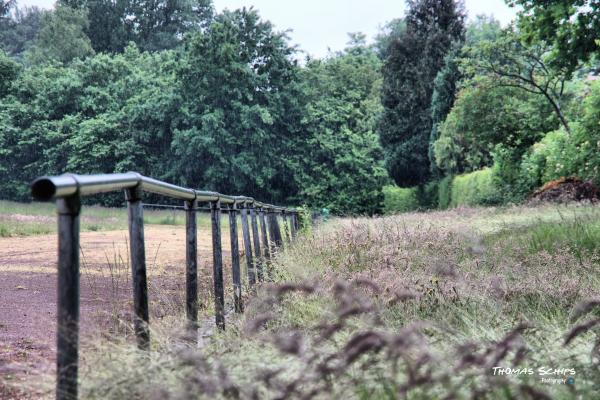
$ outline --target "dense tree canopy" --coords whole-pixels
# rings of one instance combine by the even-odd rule
[[[388,171],[398,185],[407,186],[424,183],[429,178],[430,168],[428,153],[432,125],[431,116],[431,101],[435,77],[444,64],[444,60],[453,43],[464,39],[464,11],[455,0],[414,0],[408,2],[409,8],[406,17],[406,28],[397,39],[390,43],[383,69],[384,79],[382,93],[383,112],[379,130]]]
[[[81,59],[94,54],[90,39],[84,32],[88,27],[87,13],[83,10],[79,10],[64,6],[58,6],[54,12],[50,13],[45,13],[42,17],[39,31],[33,44],[27,51],[26,57],[29,63],[38,64],[55,61],[66,63],[74,59]]]
[[[271,23],[260,21],[256,10],[244,9],[220,14],[206,31],[198,35],[190,42],[188,52],[179,71],[183,97],[186,105],[181,114],[182,126],[175,133],[173,148],[177,157],[177,174],[189,184],[196,186],[202,184],[218,191],[240,193],[253,193],[262,198],[281,200],[292,194],[290,173],[286,166],[287,145],[293,132],[289,129],[300,121],[288,120],[296,114],[291,84],[297,69],[289,59],[292,49],[288,46],[284,35],[274,32]]]
[[[13,5],[6,9],[6,14],[0,16],[0,47],[8,54],[17,59],[21,59],[25,51],[34,41],[38,34],[43,16],[47,13],[36,7],[32,7],[18,8]]]
[[[393,193],[406,193],[418,207],[449,206],[453,181],[477,182],[472,193],[484,190],[485,194],[469,200],[469,204],[496,204],[502,201],[518,201],[544,182],[565,175],[577,175],[599,182],[598,87],[593,74],[597,69],[597,2],[514,0],[525,7],[516,24],[504,29],[493,18],[478,16],[466,24],[461,2],[453,0],[410,0],[407,13],[386,23],[370,45],[364,33],[351,33],[348,47],[319,59],[299,60],[299,54],[283,32],[277,31],[252,8],[216,13],[210,0],[60,0],[52,11],[17,7],[14,1],[0,1],[0,193],[5,199],[28,200],[28,183],[40,174],[116,172],[136,170],[150,176],[188,186],[256,197],[264,201],[329,209],[338,214],[377,214]],[[105,204],[121,204],[122,196],[102,198]],[[387,186],[393,183],[418,187],[399,190]]]
[[[518,23],[524,39],[531,45],[543,42],[549,44],[552,49],[551,53],[552,63],[571,72],[577,68],[579,61],[586,61],[592,56],[596,54],[600,48],[598,41],[600,37],[600,0],[508,0],[507,2],[513,6],[517,5],[521,7],[519,14]]]
[[[301,150],[294,155],[300,168],[295,168],[300,190],[299,199],[308,199],[310,203],[347,213],[356,213],[361,211],[376,212],[380,209],[382,200],[382,186],[389,181],[383,163],[383,158],[376,131],[376,118],[381,108],[379,93],[381,84],[380,63],[375,52],[366,47],[361,37],[353,36],[349,47],[343,52],[326,59],[311,62],[303,72],[307,102],[302,123],[304,135],[296,138],[294,148]]]
[[[550,106],[540,97],[517,88],[497,86],[493,81],[479,81],[461,90],[453,108],[439,128],[441,137],[433,144],[434,154],[438,167],[446,173],[454,174],[477,170],[493,164],[496,146],[501,145],[519,157],[532,145],[543,136],[543,132],[547,132],[556,129],[557,121]]]

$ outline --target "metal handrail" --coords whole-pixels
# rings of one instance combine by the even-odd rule
[[[225,195],[215,192],[190,189],[179,186],[144,176],[136,172],[128,172],[126,173],[84,175],[72,174],[65,174],[57,176],[44,176],[36,179],[31,185],[31,193],[36,200],[45,201],[67,197],[75,195],[84,196],[122,190],[132,189],[138,187],[143,191],[187,201],[209,202],[219,201],[223,204],[244,204],[267,210],[296,213],[296,209],[272,205],[258,201],[250,197]]]
[[[241,278],[237,226],[237,214],[241,217],[244,251],[247,263],[248,283],[252,285],[263,280],[263,268],[267,259],[272,257],[274,249],[284,245],[278,218],[282,219],[286,237],[290,241],[295,238],[298,228],[298,211],[292,208],[276,206],[260,202],[250,197],[225,195],[215,192],[189,189],[144,176],[136,172],[88,175],[67,174],[41,177],[31,183],[31,193],[35,199],[45,201],[56,200],[58,216],[58,245],[57,346],[57,373],[56,396],[58,400],[77,399],[79,316],[79,297],[80,273],[79,252],[81,197],[96,194],[123,190],[128,204],[129,251],[133,287],[134,329],[138,345],[142,349],[148,349],[150,342],[147,282],[142,192],[148,192],[183,200],[186,217],[186,313],[190,328],[196,330],[198,314],[197,300],[198,294],[197,265],[197,231],[196,214],[198,203],[205,202],[210,204],[212,234],[214,298],[215,302],[215,323],[221,329],[225,329],[223,266],[221,236],[221,214],[224,209],[229,215],[235,312],[243,311]],[[252,228],[253,247],[250,238],[250,224]]]

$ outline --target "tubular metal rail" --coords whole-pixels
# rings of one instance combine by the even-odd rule
[[[234,307],[236,312],[243,312],[241,276],[237,227],[237,213],[241,216],[243,245],[246,259],[248,283],[252,285],[264,279],[265,260],[271,258],[274,248],[284,246],[284,241],[278,219],[283,221],[286,239],[290,241],[296,237],[298,229],[298,214],[295,209],[266,204],[245,196],[231,196],[209,191],[200,191],[181,187],[140,175],[135,172],[114,174],[84,175],[69,174],[41,177],[31,183],[31,193],[36,200],[45,201],[56,200],[58,216],[58,244],[57,353],[57,374],[56,399],[77,399],[80,283],[79,249],[81,197],[96,194],[123,190],[128,204],[128,218],[130,253],[132,273],[134,313],[134,327],[138,348],[148,349],[150,342],[147,280],[144,237],[142,194],[147,192],[183,200],[186,214],[186,314],[190,330],[195,331],[197,327],[198,308],[197,253],[197,237],[196,214],[199,203],[208,203],[210,207],[212,231],[215,321],[218,328],[225,329],[225,307],[220,219],[223,205],[229,213]]]

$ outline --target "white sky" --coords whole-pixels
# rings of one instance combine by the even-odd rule
[[[329,48],[334,51],[343,49],[347,42],[349,32],[363,32],[371,39],[378,32],[378,28],[386,22],[404,15],[405,5],[404,0],[264,0],[213,0],[217,10],[220,11],[225,8],[233,9],[252,6],[257,9],[262,17],[269,20],[280,30],[291,29],[290,37],[293,44],[297,44],[310,55],[320,57],[326,55]],[[480,14],[492,14],[503,24],[507,24],[515,16],[515,10],[508,7],[503,0],[465,0],[466,8],[470,17]],[[44,8],[51,8],[55,0],[17,0],[19,5],[34,5]]]

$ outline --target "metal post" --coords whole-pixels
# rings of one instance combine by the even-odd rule
[[[217,327],[221,329],[225,329],[224,304],[223,269],[222,262],[221,228],[220,223],[221,210],[220,201],[218,200],[210,203],[211,212],[212,234],[213,256],[213,274],[214,286],[215,308],[215,319]]]
[[[60,400],[77,399],[79,316],[79,303],[80,299],[79,286],[79,243],[80,221],[79,216],[81,207],[79,195],[75,195],[57,200],[58,223],[58,242],[59,252],[58,263],[57,308],[57,374],[56,399]]]
[[[291,241],[290,236],[290,225],[288,222],[288,216],[289,214],[284,211],[282,211],[282,215],[283,229],[285,233],[285,239],[288,244]]]
[[[283,242],[280,228],[278,220],[277,212],[273,210],[269,213],[271,219],[270,224],[274,246],[279,247],[283,247]]]
[[[256,259],[257,267],[258,280],[261,281],[263,280],[263,276],[264,262],[263,258],[261,255],[261,250],[260,239],[258,229],[258,225],[256,211],[253,206],[250,210],[251,221],[252,227],[252,231],[253,241]]]
[[[237,313],[243,312],[242,294],[239,251],[237,225],[237,207],[235,203],[231,205],[229,212],[230,235],[232,264],[232,275],[234,294],[234,306]]]
[[[246,259],[248,281],[250,287],[256,283],[256,278],[253,257],[248,222],[248,211],[245,206],[241,211],[242,230],[243,236],[244,251]]]
[[[259,211],[260,226],[264,252],[264,259],[271,259],[271,251],[268,239],[267,232],[267,226],[265,218],[265,210],[261,208]]]
[[[142,190],[138,187],[125,190],[125,194],[128,205],[128,218],[132,275],[134,303],[134,328],[137,340],[138,347],[145,350],[149,349],[150,334],[148,325],[149,321],[147,279],[144,237],[143,214],[143,205],[141,199]]]
[[[292,240],[296,240],[295,239],[297,235],[296,217],[297,213],[295,212],[294,212],[290,214],[290,229]]]
[[[186,213],[186,313],[190,330],[194,330],[197,328],[198,308],[198,289],[197,266],[197,218],[196,216],[197,204],[196,200],[185,201],[184,205]]]

